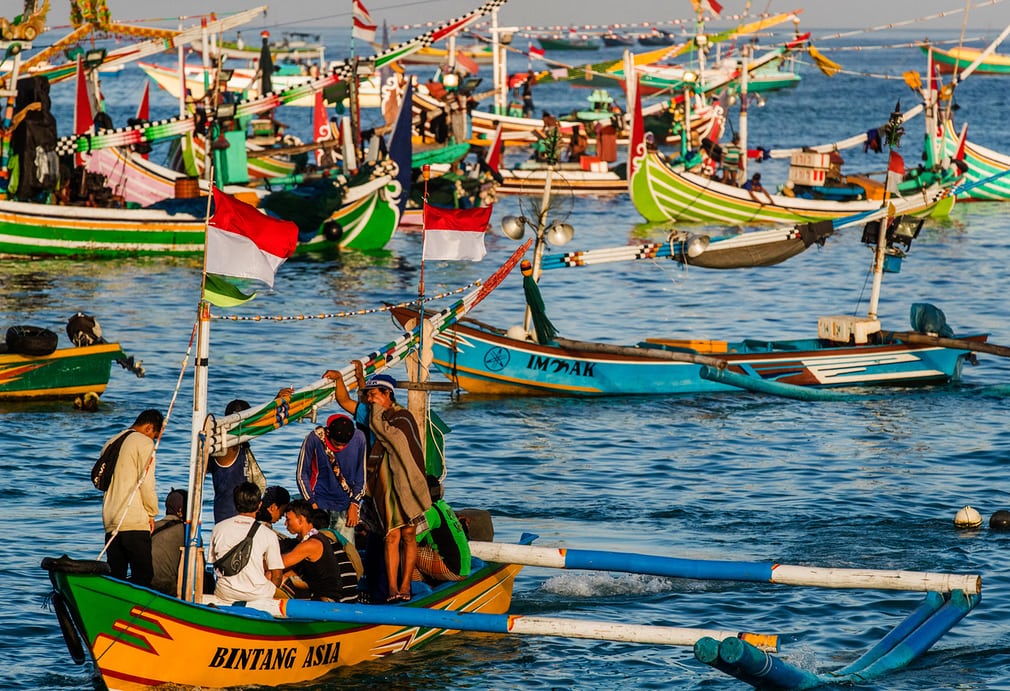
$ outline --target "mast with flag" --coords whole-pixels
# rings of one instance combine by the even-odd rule
[[[231,306],[250,300],[256,295],[246,295],[227,279],[234,278],[259,280],[272,288],[277,268],[296,251],[298,229],[294,223],[272,218],[214,187],[213,194],[214,214],[210,215],[210,199],[208,199],[204,264],[195,338],[197,352],[194,368],[194,394],[192,418],[186,545],[184,550],[181,596],[184,601],[198,602],[204,566],[200,538],[202,490],[211,444],[209,432],[214,420],[208,413],[207,398],[210,331],[210,305]]]

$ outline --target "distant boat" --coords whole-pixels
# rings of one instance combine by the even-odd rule
[[[982,54],[983,50],[974,48],[962,47],[956,47],[949,50],[942,50],[928,44],[921,44],[920,48],[925,53],[932,51],[933,60],[942,74],[950,74],[956,71],[960,72],[971,65]],[[974,70],[974,74],[1010,75],[1010,56],[992,53]]]
[[[537,40],[543,50],[598,50],[601,45],[586,37],[557,37],[539,37]]]
[[[604,46],[610,47],[627,46],[634,45],[636,41],[636,37],[624,34],[618,34],[611,32],[601,36]]]
[[[655,47],[668,46],[676,45],[677,40],[675,36],[669,32],[664,31],[660,29],[653,29],[652,33],[642,35],[638,37],[638,43],[643,46]]]

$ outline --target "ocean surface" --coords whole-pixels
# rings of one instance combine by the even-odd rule
[[[746,393],[592,399],[520,399],[435,396],[432,405],[449,425],[447,499],[458,508],[469,506],[490,510],[501,542],[536,532],[539,545],[626,551],[692,558],[978,574],[984,579],[982,604],[909,668],[856,687],[862,689],[1010,689],[1010,533],[954,529],[953,515],[967,504],[985,519],[1008,507],[1010,361],[983,354],[956,385],[923,389],[880,389],[840,402],[799,402]],[[33,324],[62,332],[67,318],[80,309],[97,316],[106,335],[146,364],[146,379],[116,369],[98,412],[82,412],[65,403],[0,406],[0,516],[6,537],[0,544],[0,572],[9,601],[0,614],[0,687],[19,689],[94,689],[90,665],[74,666],[44,599],[50,586],[38,563],[46,556],[96,557],[102,547],[101,498],[87,477],[101,444],[148,406],[171,412],[156,465],[159,497],[186,483],[192,381],[182,373],[196,315],[201,266],[198,259],[141,258],[116,260],[0,260],[0,312],[6,325]],[[565,337],[628,345],[652,336],[719,339],[809,337],[822,315],[866,313],[871,255],[854,229],[776,267],[721,272],[680,266],[665,260],[547,272],[541,284],[549,316]],[[818,672],[840,668],[863,653],[918,604],[920,595],[687,580],[528,568],[515,582],[514,613],[690,627],[714,627],[779,634],[783,658]],[[502,689],[735,689],[742,684],[696,661],[689,649],[563,639],[459,634],[413,652],[342,670],[326,680],[293,688]],[[994,343],[1010,343],[1007,272],[1010,255],[1010,213],[1000,204],[960,204],[949,219],[929,222],[898,273],[885,275],[880,312],[885,329],[904,330],[912,302],[935,303],[957,333],[989,332]],[[913,39],[949,39],[923,27],[816,43],[849,71],[829,79],[807,64],[797,89],[766,95],[766,105],[749,109],[750,146],[783,147],[835,141],[883,124],[898,100],[905,109],[917,100],[899,75],[926,67]],[[397,337],[399,331],[385,314],[351,318],[212,322],[210,408],[218,412],[234,397],[262,403],[284,386],[302,386]],[[412,299],[419,289],[421,237],[399,233],[383,253],[298,256],[281,267],[274,290],[230,314],[295,317],[368,309]],[[577,237],[565,249],[591,249],[665,237],[670,227],[645,227],[627,197],[574,200],[559,186],[554,217],[574,225]],[[1007,80],[975,76],[959,87],[957,120],[969,123],[969,139],[1010,154]],[[426,295],[452,290],[489,274],[517,245],[496,231],[487,238],[488,258],[482,263],[427,262],[424,272]],[[269,483],[293,488],[298,446],[310,427],[300,423],[253,442]],[[521,323],[524,305],[518,272],[482,303],[473,316],[503,327]],[[144,75],[132,67],[103,81],[108,107],[117,126],[134,113]],[[585,104],[588,91],[554,85],[535,88],[536,108],[564,112]],[[62,135],[72,126],[72,84],[54,86],[53,100]],[[885,156],[844,151],[847,172],[885,169]],[[921,118],[908,123],[902,151],[914,163],[922,133]],[[495,208],[495,220],[531,209],[526,199],[503,198]],[[286,108],[278,117],[303,133],[310,131],[309,111]],[[770,160],[755,167],[767,183],[784,180],[785,163]],[[619,54],[612,50],[559,56],[572,65]],[[171,97],[152,92],[152,115],[175,113]],[[905,47],[828,52],[839,44]]]

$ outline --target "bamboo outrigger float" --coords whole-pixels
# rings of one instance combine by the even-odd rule
[[[980,575],[804,566],[767,562],[717,561],[614,552],[471,542],[471,553],[483,559],[538,567],[630,573],[688,579],[766,583],[802,587],[919,592],[927,593],[922,603],[875,645],[854,662],[838,670],[818,673],[802,669],[769,653],[777,650],[778,637],[761,639],[753,634],[723,637],[701,636],[691,642],[696,659],[757,688],[782,691],[808,689],[828,684],[865,682],[906,666],[927,650],[981,602],[982,579]]]

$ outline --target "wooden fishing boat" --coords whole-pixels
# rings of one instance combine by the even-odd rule
[[[554,51],[574,51],[597,50],[600,48],[600,44],[587,37],[540,36],[536,39],[542,49]]]
[[[540,118],[527,118],[494,113],[474,109],[471,113],[471,126],[474,137],[489,137],[500,124],[503,130],[503,140],[506,145],[529,146],[537,141],[537,132],[545,129],[544,121]],[[708,104],[692,110],[690,117],[691,131],[702,137],[711,137],[717,132],[721,131],[724,120],[724,110],[719,104]],[[416,111],[422,108],[432,111],[442,107],[438,102],[422,94],[415,96]],[[671,107],[670,100],[654,103],[643,109],[643,117],[661,114]],[[570,118],[559,118],[558,125],[563,135],[568,136],[577,123],[582,128],[586,123]],[[670,146],[680,146],[680,133],[670,133],[661,143]],[[584,130],[589,138],[590,145],[594,145],[596,141],[595,132],[591,127]],[[617,144],[627,143],[627,130],[618,133]]]
[[[846,339],[832,333],[833,325],[846,323],[845,318],[822,318],[816,338],[771,340],[747,339],[735,342],[690,338],[649,338],[634,345],[622,346],[559,339],[548,345],[510,336],[508,331],[470,319],[464,319],[433,340],[434,365],[459,388],[471,394],[523,396],[575,396],[689,394],[740,391],[743,387],[775,394],[819,398],[811,389],[881,385],[906,386],[944,384],[959,379],[964,361],[970,358],[974,346],[984,344],[984,335],[964,336],[962,348],[948,348],[911,342],[907,336],[881,336],[854,346]],[[412,308],[398,308],[393,314],[401,324],[418,315]]]
[[[0,201],[0,256],[68,257],[112,257],[154,255],[193,255],[203,252],[204,234],[203,212],[188,205],[190,211],[171,211],[159,208],[103,208],[10,201]],[[342,207],[331,215],[316,233],[300,239],[297,252],[305,252],[337,247],[362,250],[380,249],[387,244],[399,221],[398,199],[401,191],[399,183],[386,175],[365,184],[349,188]]]
[[[368,623],[350,613],[340,616],[342,605],[331,618],[323,618],[332,607],[316,607],[318,612],[274,618],[253,607],[219,606],[189,602],[110,577],[105,562],[76,561],[65,558],[45,561],[54,588],[54,605],[75,660],[84,661],[86,650],[109,689],[133,691],[164,685],[211,688],[287,685],[310,682],[337,669],[419,647],[444,634],[455,632],[445,623],[459,611],[488,615],[505,613],[509,608],[514,580],[521,566],[484,563],[465,582],[447,583],[402,607],[367,605],[359,609],[361,614],[384,617],[385,623]],[[303,610],[327,603],[297,603]]]
[[[53,588],[52,600],[70,653],[78,664],[90,657],[106,686],[127,691],[166,685],[209,687],[275,686],[311,682],[343,666],[376,659],[425,644],[437,636],[467,627],[453,624],[465,612],[480,617],[503,614],[510,605],[514,580],[521,566],[473,561],[474,571],[464,581],[444,583],[434,589],[420,582],[412,591],[410,603],[365,606],[269,600],[229,604],[203,593],[204,566],[201,534],[201,500],[208,459],[215,453],[309,416],[310,421],[319,407],[334,401],[334,382],[325,379],[240,413],[216,419],[207,408],[210,313],[209,304],[202,299],[198,312],[194,382],[194,404],[186,535],[178,598],[110,577],[107,563],[63,557],[43,560]],[[451,323],[492,291],[518,261],[522,252],[518,252],[483,284],[438,314],[429,324],[435,332]],[[421,325],[360,360],[369,375],[401,361],[419,344]],[[340,374],[354,387],[354,367],[349,365]]]
[[[146,375],[142,363],[127,355],[119,344],[107,342],[102,336],[100,327],[94,317],[78,312],[68,320],[67,333],[73,347],[59,347],[59,335],[45,328],[29,326],[16,326],[8,329],[5,338],[0,344],[0,400],[15,401],[73,399],[78,407],[91,410],[97,408],[98,399],[108,385],[112,364],[117,363],[140,378]]]
[[[398,62],[403,65],[444,65],[448,63],[448,53],[446,49],[427,46]],[[492,52],[488,46],[475,45],[468,47],[457,46],[457,54],[461,54],[466,58],[482,65],[492,64],[493,58]]]
[[[558,163],[552,173],[556,187],[574,195],[618,195],[627,193],[627,181],[624,175],[625,168],[623,164],[611,167],[604,162],[597,161],[592,164],[595,169],[585,170],[580,163]],[[526,161],[517,166],[498,170],[503,180],[496,187],[497,194],[516,195],[541,194],[549,171],[547,164],[530,161]]]
[[[1010,201],[1010,156],[977,144],[965,138],[962,145],[962,137],[955,129],[953,122],[947,121],[943,124],[942,147],[944,156],[962,161],[966,167],[963,182],[955,189],[954,194],[959,200],[972,201]]]
[[[875,316],[885,264],[895,271],[907,250],[923,224],[912,216],[882,219],[888,209],[880,207],[874,211],[851,217],[837,225],[867,221],[862,242],[876,247],[873,266],[874,280],[867,317],[828,316],[818,319],[816,337],[797,339],[745,339],[733,342],[689,337],[653,337],[629,346],[579,341],[557,337],[545,315],[536,316],[533,305],[542,303],[536,283],[543,266],[546,214],[541,215],[533,266],[523,274],[529,307],[524,325],[504,330],[472,319],[461,320],[433,339],[433,364],[458,387],[470,393],[493,395],[560,395],[583,396],[655,394],[686,394],[748,390],[804,399],[816,399],[832,395],[820,390],[854,386],[942,384],[959,379],[964,362],[980,351],[1010,354],[1009,348],[987,344],[984,333],[955,337],[939,310],[926,304],[912,307],[912,332],[885,332]],[[749,251],[759,259],[751,265],[774,264],[821,240],[834,230],[822,224],[783,230],[781,236],[728,236],[730,252],[718,253],[718,243],[687,236],[671,241],[667,256],[697,265],[725,268],[743,265]],[[419,316],[414,308],[398,307],[393,315],[402,324]],[[524,222],[517,229],[503,219],[503,231],[510,237],[521,237]],[[583,259],[578,253],[555,260],[562,265],[581,265]],[[551,178],[547,180],[541,209],[550,208]],[[658,246],[643,249],[642,256],[658,256]],[[716,255],[710,263],[702,259],[710,246]]]
[[[636,37],[632,35],[614,33],[614,31],[601,35],[601,40],[606,47],[612,47],[631,46],[636,43]]]
[[[640,45],[650,47],[656,47],[677,45],[677,38],[674,34],[658,29],[654,28],[652,32],[640,35],[637,40]]]
[[[716,180],[704,170],[703,160],[682,162],[677,166],[671,165],[657,149],[646,146],[640,113],[640,97],[636,95],[632,103],[633,122],[629,158],[629,192],[636,209],[649,222],[672,220],[733,225],[764,223],[789,224],[842,217],[879,208],[885,193],[884,184],[865,177],[847,175],[845,184],[833,188],[827,184],[828,154],[817,154],[814,165],[796,165],[796,173],[779,191],[773,192],[763,189],[755,191]],[[956,170],[928,171],[903,180],[891,201],[899,214],[944,216],[949,214],[956,198],[948,193],[960,175]],[[804,154],[799,154],[798,164],[807,164]]]
[[[948,50],[944,50],[929,44],[920,44],[921,50],[928,55],[932,52],[932,59],[942,74],[951,74],[963,71],[975,62],[982,54],[984,50],[967,47],[955,47]],[[986,57],[980,65],[973,71],[978,74],[999,75],[1010,75],[1010,56],[996,53],[992,53]]]
[[[137,62],[140,69],[162,89],[178,99],[181,94],[179,70],[174,67],[146,62]],[[226,86],[227,91],[254,97],[260,96],[255,69],[237,69],[232,70],[232,75]],[[185,65],[185,85],[187,96],[198,100],[204,97],[204,70],[202,66],[194,65]],[[362,81],[359,87],[359,97],[361,101],[361,107],[376,108],[380,106],[380,81],[378,75],[373,75]],[[290,74],[273,74],[271,79],[275,93],[312,81],[312,77],[306,73]],[[306,95],[284,104],[293,106],[310,107],[314,106],[314,96]],[[347,105],[346,97],[342,104]],[[336,104],[326,103],[329,107]]]

